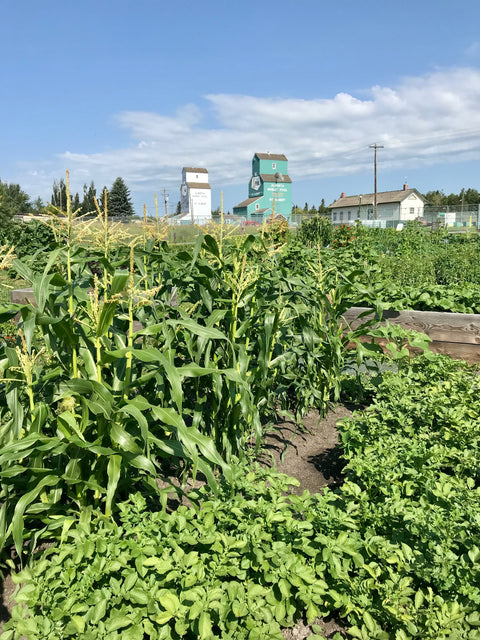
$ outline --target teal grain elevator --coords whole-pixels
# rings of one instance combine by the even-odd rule
[[[242,216],[249,220],[261,222],[273,214],[276,216],[280,215],[287,219],[291,217],[291,190],[292,182],[288,174],[288,160],[284,154],[255,153],[252,160],[252,175],[249,181],[249,197],[244,201],[233,207],[233,214]]]

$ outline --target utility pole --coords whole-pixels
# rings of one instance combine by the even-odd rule
[[[377,149],[384,148],[384,145],[379,145],[375,144],[369,145],[369,148],[374,148],[374,219],[377,220]]]
[[[169,197],[167,193],[165,187],[163,190],[165,209],[165,216],[168,217],[168,205]]]

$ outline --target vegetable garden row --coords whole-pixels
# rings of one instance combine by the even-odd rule
[[[413,227],[401,235],[384,230],[332,229],[322,221],[286,241],[285,229],[271,224],[260,236],[225,240],[222,227],[213,229],[186,252],[168,247],[156,225],[128,244],[115,241],[115,228],[105,223],[99,241],[78,242],[70,210],[48,252],[6,263],[33,288],[37,304],[8,304],[0,310],[1,323],[20,315],[14,341],[3,341],[0,350],[0,546],[7,566],[25,565],[14,580],[23,585],[2,639],[117,638],[282,638],[281,630],[305,616],[317,640],[323,636],[315,619],[337,615],[350,637],[404,640],[408,638],[480,638],[480,426],[477,373],[464,364],[429,354],[425,337],[394,327],[386,356],[373,340],[379,334],[370,321],[347,331],[341,317],[352,304],[365,304],[380,313],[384,304],[404,305],[418,282],[402,285],[398,264],[422,254],[433,272],[442,255],[451,257],[450,282],[430,285],[444,288],[439,300],[460,292],[465,259],[473,261],[469,287],[478,292],[475,303],[455,302],[477,311],[479,285],[473,265],[479,246],[475,237],[455,239]],[[340,427],[346,464],[343,486],[314,495],[295,496],[287,491],[294,481],[254,463],[264,435],[281,414],[300,420],[312,406],[322,414],[340,397],[358,404],[359,411]],[[180,492],[167,479],[200,477],[204,486],[188,493],[188,506],[173,508],[169,498]],[[427,349],[424,356],[411,359],[405,343]],[[393,278],[395,272],[403,295],[387,297]]]

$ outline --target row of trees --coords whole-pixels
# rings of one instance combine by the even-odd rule
[[[46,206],[40,198],[32,201],[27,193],[23,191],[19,184],[7,183],[0,180],[0,227],[6,227],[13,219],[14,215],[23,214],[43,214],[50,204],[64,211],[67,205],[66,185],[64,179],[54,182],[50,201]],[[107,203],[109,215],[121,219],[129,219],[135,214],[129,189],[122,178],[118,177],[108,191],[105,186],[98,195],[93,180],[88,187],[85,183],[83,190],[83,198],[77,193],[70,195],[73,210],[80,210],[81,214],[95,213],[95,197],[102,208],[104,204],[105,190],[108,195]]]
[[[119,219],[126,219],[130,218],[135,214],[129,190],[124,180],[119,176],[114,182],[109,190],[105,186],[98,195],[93,180],[88,187],[85,183],[83,189],[83,198],[81,202],[78,192],[70,196],[72,200],[72,209],[79,210],[82,215],[96,212],[95,198],[101,208],[105,205],[105,194],[107,194],[107,203],[109,215]],[[52,194],[50,203],[61,210],[65,210],[67,200],[66,185],[63,179],[59,181],[54,181]]]
[[[476,204],[480,203],[480,194],[478,190],[470,188],[468,189],[462,189],[459,194],[452,194],[447,195],[441,190],[430,191],[423,195],[431,205],[453,205]]]
[[[326,214],[329,210],[325,203],[325,199],[324,201],[323,197],[320,204],[317,209],[315,206],[309,207],[308,202],[305,202],[303,209],[297,205],[293,205],[291,211],[292,215],[318,215],[316,214],[322,215]]]

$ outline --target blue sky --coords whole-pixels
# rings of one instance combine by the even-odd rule
[[[172,210],[178,201],[182,166],[207,167],[212,188],[212,207],[220,205],[220,191],[224,192],[224,209],[229,210],[248,195],[247,185],[254,152],[286,153],[293,185],[293,201],[300,205],[334,201],[343,190],[349,195],[373,192],[373,151],[367,146],[375,142],[384,146],[378,153],[378,191],[400,189],[405,181],[422,192],[439,188],[448,193],[471,187],[480,189],[480,3],[476,0],[405,0],[401,3],[388,0],[278,0],[271,2],[216,0],[169,2],[146,0],[76,0],[3,0],[0,46],[0,77],[3,94],[0,103],[0,180],[19,183],[32,198],[49,199],[53,183],[70,171],[72,190],[82,192],[82,185],[93,180],[99,191],[120,176],[127,182],[138,214],[146,203],[149,214],[154,215],[154,194],[167,190]]]

